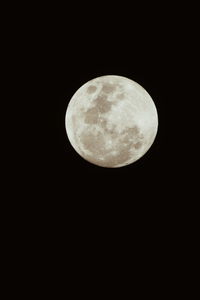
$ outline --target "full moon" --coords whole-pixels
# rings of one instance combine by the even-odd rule
[[[78,89],[73,96],[70,101],[67,108],[65,122],[67,135],[70,142],[73,147],[80,156],[91,163],[102,167],[111,168],[115,168],[128,165],[138,160],[146,153],[153,143],[157,134],[158,124],[158,117],[155,105],[151,97],[144,88],[134,81],[125,77],[113,75],[108,75],[95,78],[87,82]]]

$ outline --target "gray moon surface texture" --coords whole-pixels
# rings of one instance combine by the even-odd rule
[[[69,102],[66,113],[65,123],[67,135],[70,142],[73,147],[80,156],[91,163],[102,167],[111,168],[115,168],[128,165],[140,159],[148,150],[154,142],[158,128],[158,117],[155,105],[151,97],[144,88],[134,81],[125,77],[113,75],[108,75],[95,78],[87,82],[77,90]]]

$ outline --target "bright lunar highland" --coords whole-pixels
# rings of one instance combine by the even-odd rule
[[[152,99],[145,89],[137,83],[125,77],[113,75],[109,75],[96,78],[89,81],[80,87],[75,93],[68,104],[65,122],[67,135],[72,146],[80,156],[91,163],[102,167],[113,168],[125,166],[130,164],[138,160],[146,153],[153,143],[157,133],[158,125],[158,117],[156,108]]]

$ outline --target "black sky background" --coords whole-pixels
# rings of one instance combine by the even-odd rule
[[[85,211],[92,215],[92,207],[99,211],[112,213],[113,209],[130,214],[138,207],[140,213],[149,215],[149,210],[162,218],[163,213],[179,209],[179,184],[176,179],[181,173],[181,164],[183,155],[178,146],[182,139],[180,127],[177,117],[182,118],[180,111],[180,100],[182,107],[185,100],[179,92],[183,87],[183,75],[186,67],[184,46],[186,32],[179,8],[170,9],[145,5],[132,7],[116,5],[99,5],[92,7],[80,4],[78,12],[75,8],[67,5],[65,11],[58,7],[54,9],[50,6],[40,9],[37,14],[37,20],[32,19],[26,33],[26,48],[27,68],[32,74],[29,83],[30,106],[34,112],[34,121],[32,127],[33,134],[30,135],[27,127],[27,137],[31,137],[30,155],[27,159],[27,166],[28,171],[33,168],[34,181],[30,178],[28,185],[34,183],[32,190],[41,200],[41,205],[45,207],[49,202],[58,212],[61,207],[61,213],[71,207]],[[137,82],[145,88],[153,99],[158,111],[159,123],[158,134],[153,145],[143,158],[131,165],[115,169],[107,169],[90,164],[79,156],[71,146],[66,135],[65,126],[65,115],[67,106],[72,96],[81,85],[93,78],[109,74],[113,74],[127,77]],[[179,18],[176,17],[179,10]],[[162,213],[158,213],[160,207]]]
[[[56,210],[66,211],[68,206],[76,206],[90,211],[89,206],[100,206],[102,211],[111,211],[116,207],[130,214],[136,205],[143,214],[143,206],[148,214],[149,209],[155,211],[160,205],[165,212],[164,207],[170,205],[179,207],[179,185],[181,181],[177,182],[177,177],[182,178],[188,162],[184,153],[183,137],[187,131],[187,125],[182,131],[182,122],[189,107],[186,106],[187,97],[185,89],[185,81],[188,65],[189,48],[192,44],[188,42],[188,38],[191,34],[188,24],[189,9],[186,14],[184,6],[140,3],[128,4],[124,5],[100,2],[94,5],[85,3],[76,5],[68,4],[62,6],[50,4],[27,8],[16,30],[15,39],[15,58],[19,65],[18,70],[22,70],[23,78],[21,82],[26,98],[22,112],[27,120],[24,127],[26,145],[22,152],[24,163],[27,190],[38,198],[43,208],[48,203],[52,203]],[[65,115],[68,103],[79,87],[92,78],[109,74],[113,74],[127,77],[137,82],[144,87],[153,99],[158,111],[159,123],[158,134],[152,147],[142,158],[132,165],[115,169],[107,169],[95,166],[82,159],[73,149],[68,140],[65,129]],[[16,71],[16,77],[20,75]]]
[[[146,202],[147,207],[150,198],[160,202],[160,198],[164,197],[164,190],[168,193],[172,189],[178,162],[176,158],[176,147],[170,146],[177,143],[176,128],[175,124],[180,101],[177,97],[182,69],[181,37],[182,33],[179,24],[174,24],[173,13],[169,16],[167,12],[162,10],[153,14],[149,13],[147,8],[127,9],[103,7],[96,9],[99,13],[94,14],[88,9],[88,13],[75,15],[75,10],[67,13],[74,15],[74,18],[56,11],[46,18],[40,17],[45,20],[36,45],[36,61],[38,68],[35,75],[41,92],[36,102],[44,124],[40,132],[42,148],[38,148],[39,160],[43,166],[44,182],[50,190],[55,188],[54,192],[64,199],[65,189],[73,195],[74,189],[92,202],[101,195],[102,201],[113,204],[117,196],[119,202],[128,201],[129,205],[140,203],[139,198]],[[67,105],[73,95],[79,87],[90,79],[107,74],[114,74],[124,76],[134,80],[143,86],[149,93],[155,102],[158,111],[159,121],[158,133],[154,144],[145,156],[137,162],[129,166],[118,169],[105,169],[90,164],[77,155],[69,143],[66,135],[64,122]]]
[[[188,201],[193,193],[188,191],[188,161],[185,150],[184,137],[187,131],[187,126],[183,121],[188,110],[186,103],[188,99],[184,88],[186,71],[188,67],[188,37],[190,33],[187,24],[189,11],[184,5],[149,3],[114,3],[100,2],[89,4],[82,2],[71,4],[52,4],[27,7],[20,24],[16,30],[15,44],[20,48],[14,53],[24,78],[21,82],[26,99],[23,105],[22,114],[28,121],[23,123],[24,139],[24,146],[18,159],[19,168],[13,171],[20,183],[16,188],[20,189],[21,197],[11,205],[13,212],[17,209],[22,217],[18,219],[27,244],[30,236],[30,245],[37,252],[37,244],[42,254],[45,267],[50,271],[49,256],[56,257],[58,264],[74,263],[71,279],[78,270],[83,275],[86,262],[92,260],[97,267],[105,266],[104,257],[109,256],[110,263],[116,271],[115,256],[118,248],[126,264],[134,263],[130,257],[134,251],[136,261],[141,256],[140,263],[145,265],[150,270],[156,269],[159,275],[163,268],[169,271],[176,255],[177,268],[181,268],[181,246],[188,232],[188,221],[193,213]],[[154,144],[142,158],[129,166],[113,169],[102,168],[91,164],[80,157],[70,145],[65,130],[65,115],[68,103],[78,88],[86,82],[96,77],[111,74],[125,76],[137,82],[146,89],[154,101],[157,108],[159,121],[158,131]],[[19,57],[23,57],[23,68]],[[34,263],[37,264],[37,259],[32,257]]]
[[[180,196],[181,192],[185,165],[184,155],[180,149],[183,134],[177,119],[182,118],[180,111],[180,101],[182,106],[185,98],[180,95],[180,91],[183,87],[183,74],[186,67],[184,47],[186,31],[183,27],[182,16],[177,19],[177,12],[179,8],[168,9],[161,8],[135,7],[107,6],[103,4],[93,8],[85,6],[76,13],[76,8],[68,8],[62,12],[61,8],[41,10],[37,19],[29,30],[30,46],[32,55],[27,62],[31,62],[34,78],[31,82],[34,96],[32,103],[37,115],[33,127],[34,137],[33,148],[27,166],[33,169],[28,185],[42,211],[48,211],[64,222],[66,213],[70,218],[80,219],[85,224],[87,217],[102,224],[101,218],[119,226],[119,219],[129,223],[137,221],[145,226],[161,223],[169,226],[168,216],[176,222],[177,213],[187,205]],[[79,87],[92,78],[109,74],[113,74],[127,77],[137,82],[147,90],[153,99],[158,110],[159,124],[158,133],[153,145],[143,158],[128,166],[115,169],[107,169],[90,164],[79,156],[71,146],[66,135],[65,126],[65,115],[68,102]]]

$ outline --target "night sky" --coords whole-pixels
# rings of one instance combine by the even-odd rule
[[[84,1],[62,6],[51,4],[41,6],[36,10],[31,9],[21,27],[24,31],[22,56],[25,61],[24,79],[21,83],[26,91],[26,99],[23,114],[28,119],[23,125],[25,133],[22,159],[17,158],[19,166],[15,171],[23,169],[23,181],[20,177],[20,186],[25,200],[16,201],[15,206],[27,220],[22,225],[27,228],[27,237],[33,234],[38,237],[45,248],[52,249],[51,257],[56,256],[61,265],[67,259],[77,267],[91,258],[103,265],[103,255],[97,254],[96,249],[100,249],[101,253],[109,253],[110,261],[116,266],[114,259],[116,249],[122,251],[122,256],[130,262],[131,252],[136,251],[135,259],[141,257],[140,262],[150,266],[151,270],[156,266],[159,275],[159,261],[166,269],[172,267],[172,252],[179,256],[178,248],[187,231],[188,207],[188,199],[192,199],[191,192],[189,197],[185,197],[188,184],[186,177],[191,175],[188,170],[189,162],[187,152],[189,147],[184,138],[188,133],[188,110],[186,92],[184,79],[187,73],[187,23],[180,7],[173,4],[133,3],[129,5],[124,3],[98,2],[88,5]],[[137,82],[150,94],[157,108],[159,123],[156,139],[147,153],[135,163],[121,168],[112,169],[99,167],[89,163],[79,156],[68,141],[65,128],[65,115],[68,103],[75,92],[86,82],[96,77],[110,74],[124,76]],[[16,36],[16,46],[21,42]],[[71,273],[76,271],[74,266]],[[44,256],[48,256],[47,249]]]

